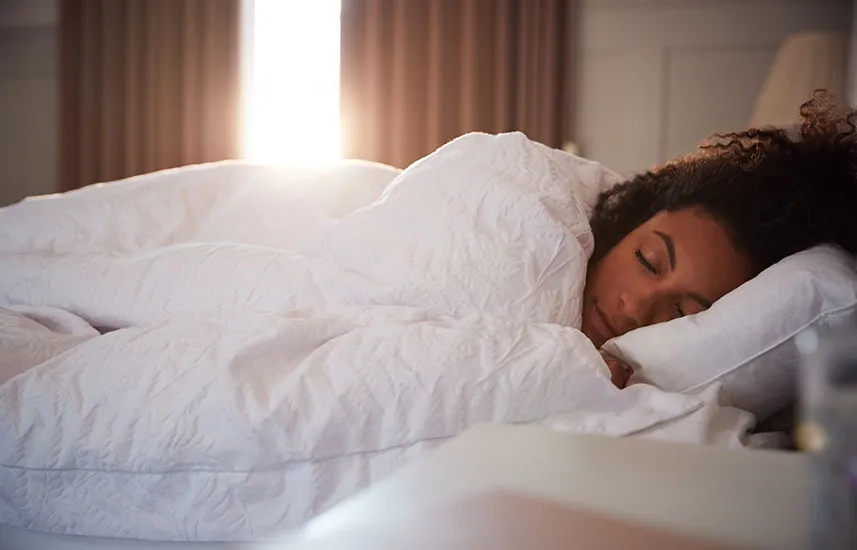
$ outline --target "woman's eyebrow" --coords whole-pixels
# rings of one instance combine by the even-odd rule
[[[676,259],[674,243],[670,236],[660,231],[655,230],[652,232],[657,235],[664,241],[667,251],[669,259],[670,266],[670,270],[674,272],[676,264]]]

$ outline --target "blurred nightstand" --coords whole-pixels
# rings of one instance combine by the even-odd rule
[[[301,540],[287,548],[372,549],[510,549],[545,550],[557,548],[761,548],[781,550],[804,548],[805,527],[805,459],[796,453],[723,449],[626,438],[607,438],[567,434],[534,427],[482,426],[469,431],[426,458],[400,470],[391,477],[324,514],[308,525]]]

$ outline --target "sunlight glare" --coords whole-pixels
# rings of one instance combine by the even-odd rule
[[[252,62],[246,110],[245,146],[246,156],[251,160],[271,163],[316,162],[340,158],[339,74],[340,42],[340,0],[254,0],[252,30]]]

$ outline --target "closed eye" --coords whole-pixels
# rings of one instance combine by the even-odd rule
[[[637,259],[644,268],[652,274],[657,275],[658,273],[657,269],[648,261],[642,253],[640,249],[635,250],[635,255]]]
[[[675,307],[677,315],[677,319],[685,316],[686,314],[679,304],[676,304]]]

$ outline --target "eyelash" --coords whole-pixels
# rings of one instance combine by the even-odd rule
[[[658,273],[657,269],[648,261],[642,253],[640,249],[635,250],[635,255],[640,264],[648,271],[654,275],[657,275]],[[679,318],[686,315],[679,304],[676,304],[675,307],[676,312]]]
[[[644,268],[648,271],[654,275],[657,275],[658,273],[657,269],[648,261],[642,253],[640,249],[635,250],[635,255],[637,259]]]

